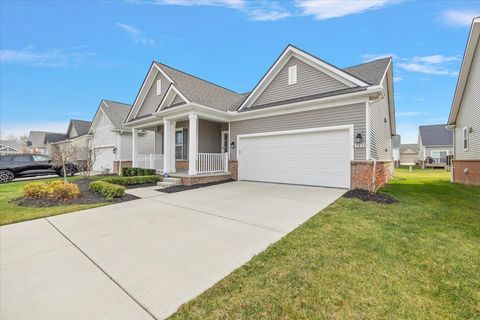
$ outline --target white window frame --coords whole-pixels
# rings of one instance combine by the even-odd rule
[[[228,150],[225,152],[230,153],[230,138],[229,131],[227,130],[223,131],[221,131],[221,153],[225,153],[224,149],[223,151],[224,145],[224,136],[227,135],[227,144],[226,149]]]
[[[450,153],[449,150],[441,149],[436,149],[434,150],[430,150],[430,157],[433,159],[442,159],[440,158],[434,158],[433,155],[434,152],[439,152],[437,153],[445,152],[446,154],[445,160],[447,158]]]
[[[182,128],[176,128],[175,133],[174,139],[175,145],[175,160],[186,160],[184,159],[185,143],[185,134],[183,126]],[[182,133],[182,143],[181,145],[177,144],[176,137],[176,133],[181,131]],[[182,157],[179,159],[177,159],[176,156],[176,148],[177,146],[181,146],[182,148],[182,153],[181,151]]]
[[[469,128],[470,127],[466,126],[462,129],[462,143],[463,149],[464,151],[468,151],[469,147]],[[465,148],[465,144],[466,142],[466,146]]]
[[[297,83],[297,65],[293,65],[288,68],[288,85],[293,85]]]
[[[162,92],[162,86],[161,79],[158,79],[156,82],[156,92],[157,96],[160,96]]]

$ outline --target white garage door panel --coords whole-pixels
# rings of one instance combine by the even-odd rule
[[[331,131],[302,132],[274,135],[269,135],[246,137],[239,137],[238,167],[240,180],[247,180],[336,187],[348,188],[350,184],[350,161],[352,157],[352,147],[349,130],[335,130]]]
[[[113,147],[94,147],[95,153],[95,161],[93,167],[94,171],[104,171],[108,168],[111,172],[112,171],[113,163]]]

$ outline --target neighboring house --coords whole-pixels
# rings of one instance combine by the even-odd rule
[[[93,166],[94,171],[100,171],[119,172],[119,168],[124,167],[131,166],[132,162],[132,129],[125,127],[123,123],[129,113],[131,106],[127,104],[106,100],[102,100],[89,129],[88,133],[93,136],[91,144],[94,154],[95,160]],[[154,133],[136,131],[138,144],[137,149],[141,154],[155,154]]]
[[[418,161],[419,151],[418,144],[401,144],[400,151],[400,165],[414,165],[419,162]]]
[[[24,152],[22,151],[23,146],[21,144],[16,141],[12,140],[0,140],[0,155],[16,154]]]
[[[72,119],[70,120],[66,135],[66,139],[56,142],[51,144],[63,148],[69,146],[74,154],[75,160],[81,162],[87,160],[88,156],[89,146],[89,140],[91,137],[87,134],[90,128],[91,122],[89,121]]]
[[[446,124],[439,124],[437,125],[427,125],[419,127],[418,142],[419,151],[418,156],[420,164],[428,166],[443,167],[447,166],[447,156],[453,154],[453,133],[446,128]]]
[[[142,85],[124,125],[135,131],[145,130],[155,132],[155,159],[161,159],[155,164],[148,164],[173,176],[181,177],[183,183],[196,183],[215,180],[231,176],[235,179],[348,188],[358,186],[361,168],[373,169],[373,160],[377,160],[374,168],[386,168],[385,173],[393,170],[391,138],[396,133],[393,97],[392,58],[381,59],[347,68],[341,69],[295,47],[289,45],[250,93],[243,95],[157,62],[153,62]],[[132,150],[134,165],[139,163],[139,144],[134,135]]]
[[[66,135],[61,133],[57,133],[41,131],[30,131],[29,138],[27,142],[27,147],[30,153],[49,154],[50,151],[48,143],[56,142],[60,141],[66,138]]]
[[[400,155],[401,141],[401,137],[400,135],[396,135],[392,137],[392,155],[395,166],[398,166],[400,163]]]
[[[453,181],[467,184],[480,185],[480,17],[476,17],[473,21],[464,56],[448,121],[449,128],[454,132],[454,150]]]

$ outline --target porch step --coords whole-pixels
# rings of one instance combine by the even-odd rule
[[[181,179],[179,178],[166,177],[162,179],[164,180],[162,181],[157,183],[157,186],[165,188],[168,187],[174,186],[181,185]]]

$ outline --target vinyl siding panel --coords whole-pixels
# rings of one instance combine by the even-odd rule
[[[252,105],[253,107],[271,103],[279,102],[284,100],[332,91],[342,89],[348,88],[346,85],[311,66],[307,64],[295,57],[292,57],[280,71],[277,75],[264,90]],[[288,85],[288,68],[293,65],[297,65],[297,83],[292,85]]]
[[[173,105],[182,104],[186,102],[180,97],[181,96],[177,94],[170,105]],[[163,107],[162,108],[163,110]]]
[[[156,77],[151,86],[138,112],[137,117],[147,115],[153,113],[157,109],[166,93],[170,83],[163,75],[159,72]],[[161,78],[161,94],[157,96],[157,81]]]
[[[455,158],[461,160],[467,160],[480,159],[480,41],[478,41],[467,82],[456,123],[455,136]],[[463,150],[463,128],[466,126],[472,127],[472,131],[469,135],[469,146],[468,150]]]
[[[392,160],[393,158],[391,147],[391,136],[389,111],[387,90],[385,90],[385,97],[378,101],[370,104],[369,112],[370,124],[370,142],[371,158],[377,160]],[[384,88],[388,88],[387,78],[386,76],[382,84]]]
[[[366,129],[366,107],[365,103],[359,103],[350,105],[300,112],[246,120],[230,122],[230,141],[237,141],[237,135],[290,130],[324,127],[354,124],[354,135],[360,133],[365,137]],[[366,160],[366,149],[363,147],[354,149],[354,156],[355,160]],[[236,149],[231,149],[231,159],[236,160]]]
[[[200,119],[198,126],[198,152],[203,153],[221,153],[221,124],[219,123],[209,121]]]

